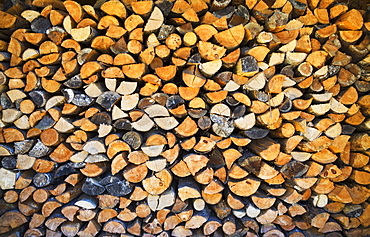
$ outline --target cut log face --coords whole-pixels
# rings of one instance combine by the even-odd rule
[[[0,12],[0,236],[79,236],[126,237],[130,236],[159,237],[178,236],[265,236],[369,236],[370,216],[370,55],[370,21],[367,4],[328,0],[143,0],[62,1],[58,0],[4,0]]]

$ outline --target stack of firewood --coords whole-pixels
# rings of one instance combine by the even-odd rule
[[[370,14],[330,0],[161,0],[154,1],[118,0],[96,1],[96,5],[83,5],[76,1],[44,0],[6,1],[10,5],[0,15],[0,236],[50,237],[179,236],[288,236],[292,237],[315,236],[366,236],[370,235],[370,62]]]

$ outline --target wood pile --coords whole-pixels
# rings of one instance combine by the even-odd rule
[[[370,13],[328,0],[160,0],[154,1],[116,0],[96,1],[95,5],[83,5],[76,1],[44,0],[8,1],[0,17],[0,236],[56,236],[80,237],[179,236],[288,236],[292,237],[315,236],[370,236],[370,231],[370,45]]]

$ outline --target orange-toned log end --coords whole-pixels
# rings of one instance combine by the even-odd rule
[[[337,20],[335,24],[337,25],[339,29],[346,30],[358,30],[362,28],[364,22],[361,14],[358,10],[354,9],[353,9],[349,11],[340,16]]]
[[[13,28],[18,18],[8,13],[2,11],[0,12],[0,16],[1,28],[3,28],[8,29]]]
[[[250,178],[246,178],[246,179],[239,181],[229,181],[228,184],[229,187],[232,192],[237,195],[245,197],[251,196],[253,194],[257,191],[260,185],[260,181],[255,179]]]
[[[170,172],[166,169],[165,169],[161,171],[148,178],[143,180],[142,183],[145,190],[152,195],[158,195],[163,193],[171,184],[172,180],[172,176]]]
[[[87,62],[82,66],[80,70],[80,74],[82,79],[85,79],[102,70],[104,68],[97,62]]]
[[[11,190],[7,191],[4,195],[4,198],[5,202],[10,203],[14,203],[18,201],[19,196],[17,192],[13,190]]]
[[[269,161],[273,160],[279,155],[280,151],[280,144],[276,142],[270,138],[266,138],[258,140],[254,140],[248,145],[252,151],[256,152],[259,155],[264,159]]]
[[[166,81],[173,79],[175,76],[177,71],[177,67],[173,65],[169,65],[171,66],[160,67],[156,68],[155,71],[159,78]]]
[[[198,126],[194,120],[189,117],[187,117],[179,126],[175,128],[176,133],[183,137],[189,137],[195,134],[198,130],[199,129]]]
[[[153,5],[154,5],[152,1],[139,1],[137,2],[132,2],[132,6],[131,4],[132,9],[136,14],[146,16],[152,11]]]
[[[130,78],[137,79],[141,78],[145,73],[146,71],[146,65],[144,64],[131,64],[129,65],[124,65],[122,68],[122,70],[125,75],[126,76]]]
[[[41,141],[47,146],[55,146],[59,144],[61,140],[61,138],[59,132],[52,128],[51,129],[47,129],[43,131],[42,132],[40,136]]]

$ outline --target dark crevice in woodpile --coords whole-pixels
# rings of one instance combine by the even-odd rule
[[[69,236],[127,237],[132,236],[234,236],[293,236],[370,236],[370,134],[370,16],[368,6],[362,2],[358,5],[340,3],[333,0],[159,0],[155,1],[113,0],[104,1],[4,0],[0,4],[0,57],[0,236]]]

